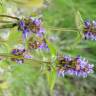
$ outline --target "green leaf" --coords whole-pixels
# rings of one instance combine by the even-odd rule
[[[8,3],[12,2],[15,3],[19,6],[22,7],[33,8],[36,7],[34,8],[39,8],[43,6],[44,0],[22,0],[24,1],[20,0],[9,0],[10,2]]]
[[[83,24],[83,20],[79,11],[77,11],[75,17],[76,26],[78,30],[76,40],[75,38],[75,42],[72,46],[72,48],[76,47],[78,43],[79,44],[80,43],[83,37],[83,28],[84,28]]]
[[[12,49],[15,45],[22,44],[22,32],[18,32],[17,29],[18,28],[13,28],[10,30],[10,34],[8,40],[5,42],[9,45],[10,49],[11,51]]]
[[[47,43],[49,49],[52,56],[52,57],[56,57],[56,53],[57,53],[55,48],[54,45],[55,44],[53,44],[49,41],[46,39],[46,43]]]
[[[51,92],[52,92],[55,84],[57,75],[56,76],[56,71],[53,67],[50,73],[48,70],[46,73],[48,81],[48,84]]]
[[[77,11],[75,17],[76,26],[79,31],[82,31],[83,27],[83,23],[84,23],[80,13],[81,12]]]

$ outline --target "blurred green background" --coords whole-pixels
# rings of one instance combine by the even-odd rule
[[[43,0],[23,0],[25,1],[19,0],[0,0],[0,14],[4,14],[21,17],[25,17],[37,15],[42,17],[47,32],[46,33],[47,38],[51,40],[53,45],[56,49],[56,50],[62,54],[67,54],[73,56],[80,55],[85,58],[91,63],[95,65],[96,63],[96,42],[87,40],[87,41],[82,40],[75,46],[71,48],[71,46],[75,44],[78,41],[75,41],[77,31],[75,32],[68,31],[63,31],[59,30],[61,28],[66,28],[70,29],[78,27],[76,25],[75,18],[77,10],[78,11],[79,11],[83,20],[89,19],[91,20],[95,20],[96,18],[96,9],[95,11],[96,5],[96,0]],[[3,60],[5,61],[0,61],[0,96],[52,96],[96,96],[96,79],[95,72],[86,78],[71,77],[69,76],[61,77],[56,79],[56,83],[54,87],[53,94],[50,95],[50,93],[47,79],[43,72],[41,71],[41,67],[39,67],[44,65],[45,64],[39,65],[41,66],[35,68],[34,65],[37,65],[37,63],[33,61],[31,62],[26,61],[25,64],[20,65],[10,61],[11,60]],[[6,29],[0,30],[0,53],[9,53],[10,51],[16,44],[20,43],[18,39],[18,35],[20,38],[21,34],[17,32],[17,28],[13,28],[15,29]],[[43,58],[46,60],[47,56],[50,57],[50,55],[43,52],[37,52],[39,51],[33,52],[32,50],[32,54],[37,56],[36,58],[38,57]],[[55,30],[54,31],[54,27],[58,29],[58,30]],[[6,40],[7,37],[6,36],[8,35],[8,39]],[[3,38],[5,41],[3,42],[2,43]],[[6,38],[4,39],[3,35],[4,36],[6,37]],[[5,35],[2,33],[6,33]]]

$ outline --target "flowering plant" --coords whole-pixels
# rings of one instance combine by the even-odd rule
[[[95,68],[94,64],[89,63],[90,59],[89,62],[86,57],[79,54],[79,52],[77,52],[74,56],[71,51],[70,53],[71,50],[75,50],[79,45],[87,41],[91,42],[89,41],[95,42],[96,38],[96,32],[95,34],[96,28],[96,21],[83,20],[79,11],[75,11],[75,18],[76,26],[73,28],[63,27],[65,28],[50,26],[49,27],[46,23],[46,19],[44,22],[43,18],[37,15],[35,16],[26,16],[22,17],[6,15],[0,15],[0,23],[2,23],[0,26],[0,30],[8,30],[8,32],[4,32],[5,34],[1,34],[0,41],[2,50],[4,47],[7,51],[0,51],[0,67],[1,75],[4,74],[5,76],[10,78],[5,78],[1,80],[1,83],[5,81],[7,82],[6,84],[7,88],[4,89],[8,89],[8,86],[12,85],[16,81],[17,77],[19,81],[25,81],[23,82],[29,89],[29,87],[33,80],[34,82],[42,73],[45,77],[46,76],[49,88],[51,94],[52,96],[53,89],[55,85],[56,79],[59,78],[63,77],[63,78],[67,76],[75,78],[86,78],[94,73]],[[57,36],[55,36],[54,31],[55,33],[62,32],[61,37],[64,35],[62,39]],[[11,75],[16,75],[16,79],[13,79],[14,76]],[[34,70],[38,72],[35,74]],[[17,68],[17,71],[14,69]],[[50,32],[52,32],[51,34],[50,36]],[[63,48],[62,44],[64,44]],[[64,50],[62,53],[62,49]],[[8,20],[4,19],[7,18]],[[70,36],[68,35],[73,34]],[[19,73],[21,72],[22,74]],[[24,77],[25,74],[25,79]]]

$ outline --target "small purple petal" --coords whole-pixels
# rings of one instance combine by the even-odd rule
[[[23,32],[23,39],[26,39],[28,35],[29,30],[28,29],[24,29]]]
[[[25,25],[25,22],[21,20],[19,23],[20,28],[23,29],[24,29]]]
[[[33,58],[32,57],[32,55],[25,54],[24,57],[24,58],[29,59]]]
[[[41,19],[34,19],[34,21],[33,22],[37,25],[35,26],[40,26],[41,22]]]
[[[21,64],[25,63],[24,62],[23,60],[17,59],[16,58],[16,63]]]
[[[91,25],[89,20],[86,20],[84,23],[86,28],[89,28],[90,26]]]
[[[39,46],[39,49],[44,49],[49,50],[48,46],[45,42],[41,42],[43,43]]]

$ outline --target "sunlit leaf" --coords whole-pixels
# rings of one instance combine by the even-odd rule
[[[43,6],[44,0],[22,0],[24,1],[20,0],[9,0],[19,5],[20,6],[24,7],[28,7],[32,8],[30,7],[35,8],[33,7],[39,8]]]

